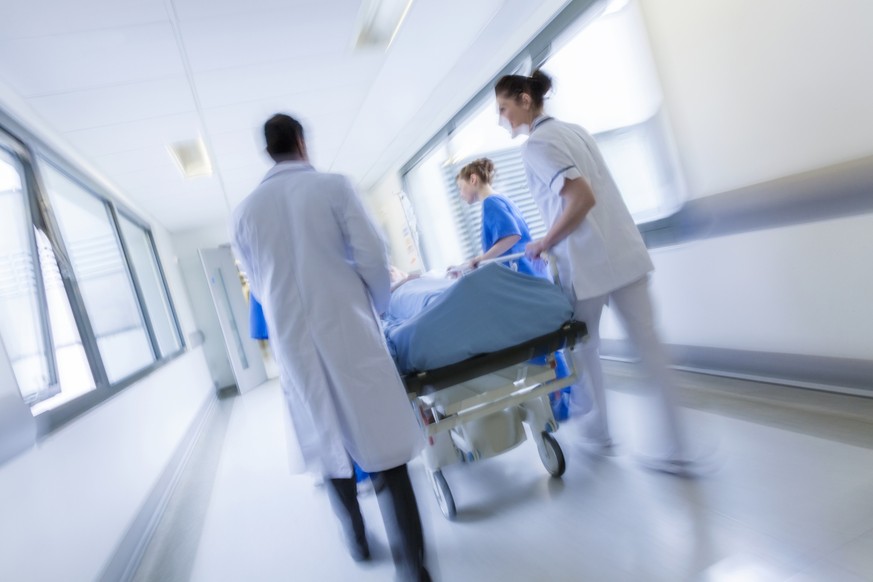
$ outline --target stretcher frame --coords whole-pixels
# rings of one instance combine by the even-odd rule
[[[588,332],[584,323],[572,320],[565,323],[556,331],[499,351],[473,357],[458,363],[431,370],[408,374],[403,379],[426,440],[423,457],[440,509],[448,519],[455,519],[457,512],[451,490],[441,470],[444,466],[457,462],[472,462],[506,452],[527,439],[523,429],[515,440],[490,450],[486,441],[483,452],[476,447],[466,430],[477,422],[484,423],[502,413],[510,416],[515,425],[527,424],[536,444],[543,464],[552,476],[561,477],[566,466],[562,450],[552,435],[558,428],[548,401],[548,394],[575,383],[577,375],[568,357],[569,376],[557,379],[555,353],[562,349],[572,349],[576,344],[587,340]],[[533,364],[529,360],[543,356],[547,358],[545,365]]]

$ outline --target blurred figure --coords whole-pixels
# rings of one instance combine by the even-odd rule
[[[250,278],[253,293],[261,300],[297,436],[308,469],[323,474],[331,504],[342,525],[353,559],[368,560],[369,547],[357,497],[353,461],[372,476],[398,574],[404,580],[430,580],[424,565],[424,542],[419,513],[406,465],[418,452],[423,441],[400,377],[389,354],[377,315],[386,309],[391,292],[386,247],[350,182],[343,176],[318,172],[309,164],[302,126],[290,116],[277,114],[264,124],[267,152],[276,163],[259,186],[233,211],[233,245]]]
[[[482,202],[481,235],[481,243],[482,253],[463,266],[462,270],[474,268],[482,261],[524,252],[527,244],[532,241],[529,226],[520,211],[512,201],[494,191],[492,184],[495,173],[495,167],[491,159],[483,158],[469,163],[461,169],[456,178],[461,199],[469,205]],[[543,260],[524,257],[515,261],[513,265],[504,264],[522,273],[539,277],[548,278],[547,270]]]
[[[522,152],[530,190],[550,228],[545,237],[527,244],[526,253],[533,258],[548,250],[555,257],[561,284],[575,305],[575,317],[588,325],[590,340],[573,352],[578,367],[589,372],[594,406],[586,418],[586,437],[604,453],[612,450],[613,441],[608,427],[602,370],[599,355],[599,325],[602,311],[607,302],[616,310],[630,338],[636,346],[649,375],[664,428],[665,445],[658,457],[640,459],[650,468],[678,474],[688,473],[690,467],[683,430],[675,403],[666,354],[656,332],[649,289],[649,274],[654,268],[645,245],[593,138],[581,127],[560,121],[544,114],[544,96],[551,88],[551,79],[539,70],[530,76],[508,75],[500,79],[495,88],[501,124],[509,129],[513,137],[520,134],[530,135]]]
[[[527,244],[532,241],[529,227],[519,208],[509,199],[495,192],[492,186],[495,174],[495,167],[493,161],[487,158],[481,158],[466,165],[459,172],[456,178],[460,196],[469,206],[477,202],[482,202],[481,233],[481,243],[482,253],[461,267],[460,271],[476,268],[481,261],[524,252]],[[538,258],[523,257],[514,261],[512,265],[503,264],[519,272],[536,277],[551,279],[544,260]],[[566,420],[569,415],[568,399],[572,389],[568,387],[562,390],[549,394],[554,415],[558,421]],[[556,353],[556,378],[566,378],[569,374],[563,351]],[[535,363],[544,364],[546,359],[542,357]]]

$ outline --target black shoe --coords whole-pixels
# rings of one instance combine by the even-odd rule
[[[357,562],[369,561],[371,557],[368,542],[365,536],[360,539],[347,539],[347,546],[353,560]]]

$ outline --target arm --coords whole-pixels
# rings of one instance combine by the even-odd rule
[[[453,277],[459,276],[461,272],[476,269],[481,262],[502,256],[507,251],[515,245],[521,237],[520,235],[509,235],[495,242],[489,250],[458,266],[449,267],[449,271],[453,273]]]
[[[385,313],[390,299],[391,284],[386,245],[377,228],[364,207],[354,188],[347,179],[343,179],[340,196],[335,210],[356,271],[366,285],[374,305],[378,313]]]
[[[482,261],[500,257],[510,249],[521,239],[521,235],[510,235],[502,238],[495,242],[488,251],[478,256],[471,260],[472,266],[475,266]]]
[[[560,191],[560,195],[564,201],[564,207],[561,214],[543,238],[528,244],[526,248],[526,254],[530,257],[537,257],[562,241],[578,227],[596,203],[593,191],[587,180],[583,177],[573,179],[565,178],[563,186]]]

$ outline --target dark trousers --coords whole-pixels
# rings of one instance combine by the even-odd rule
[[[431,580],[424,566],[424,542],[420,518],[413,489],[408,474],[406,464],[395,468],[371,474],[378,502],[385,526],[393,560],[401,579],[413,581]],[[354,540],[359,543],[365,540],[364,524],[358,501],[355,479],[351,478],[330,479],[327,489],[332,507],[340,521],[348,540]]]

